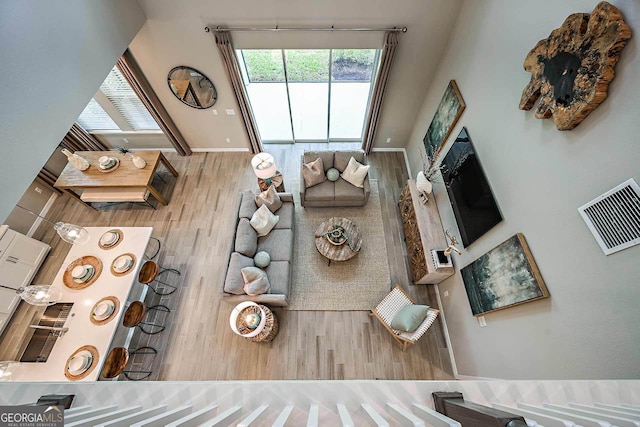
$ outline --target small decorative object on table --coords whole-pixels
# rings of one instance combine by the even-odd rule
[[[432,257],[437,271],[440,268],[454,267],[450,255],[453,250],[461,256],[461,252],[455,245],[459,244],[456,235],[451,235],[449,230],[445,230],[445,234],[449,240],[449,245],[446,249],[442,250],[431,250]]]
[[[331,225],[325,234],[326,237],[329,242],[335,245],[340,245],[344,244],[347,240],[347,236],[345,233],[345,228],[339,225]]]
[[[62,153],[66,155],[68,159],[69,163],[77,169],[83,171],[90,167],[90,163],[85,159],[77,154],[73,153],[66,149],[61,149]]]
[[[141,157],[137,155],[132,151],[126,147],[118,146],[116,149],[118,152],[124,155],[129,155],[131,158],[132,162],[136,168],[141,169],[142,169],[146,167],[146,161]]]
[[[438,177],[438,173],[442,172],[446,169],[446,165],[443,164],[437,165],[435,155],[423,154],[422,156],[423,170],[419,171],[416,177],[416,186],[419,192],[421,202],[424,204],[428,202],[428,195],[432,193],[433,187],[433,183]]]
[[[98,168],[99,171],[103,173],[108,173],[113,172],[119,168],[120,164],[120,160],[116,158],[104,156],[99,159],[108,159],[103,163],[99,163]]]

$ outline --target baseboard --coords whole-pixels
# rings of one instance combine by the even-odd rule
[[[233,147],[229,148],[191,148],[191,152],[249,152],[249,148],[242,148]],[[148,148],[131,148],[130,151],[152,151],[150,150],[165,152],[176,152],[176,150],[172,148]]]
[[[146,147],[142,148],[129,148],[129,150],[133,152],[140,151],[152,151],[171,152],[175,152],[177,151],[173,148],[165,148],[167,147],[161,148],[149,148]]]
[[[443,326],[443,332],[449,353],[452,366],[453,373],[456,379],[460,379],[455,358],[452,347],[451,339],[449,333],[445,315],[444,308],[440,295],[439,289],[437,284],[433,284],[434,287],[437,301],[440,312],[439,316],[441,317]]]
[[[455,376],[458,380],[471,381],[504,381],[504,380],[496,378],[483,377],[475,376],[461,375],[459,374]]]
[[[411,172],[406,150],[405,148],[372,148],[373,153],[374,152],[402,152],[404,157],[407,173],[410,179],[413,176]]]
[[[55,192],[53,192],[47,202],[42,209],[38,215],[45,218],[48,212],[57,198],[58,198],[58,194]],[[31,237],[33,236],[40,225],[43,221],[43,218],[37,217],[31,227],[27,232],[26,236]]]
[[[190,149],[194,152],[249,152],[249,149],[247,148],[229,147],[231,148],[192,148]]]

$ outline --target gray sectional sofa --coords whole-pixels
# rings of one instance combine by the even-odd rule
[[[259,237],[249,222],[253,214],[258,208],[255,202],[255,193],[250,190],[239,193],[237,201],[237,214],[235,218],[233,240],[226,265],[227,267],[221,289],[222,296],[225,301],[234,305],[243,301],[249,301],[276,306],[288,306],[290,296],[294,238],[294,217],[295,211],[292,193],[277,193],[284,204],[274,214],[279,216],[279,221],[271,232],[265,236]],[[271,256],[271,262],[264,270],[267,274],[271,286],[270,293],[252,296],[241,291],[244,283],[241,273],[242,268],[255,265],[253,257],[258,251],[265,251]]]
[[[301,205],[305,207],[365,206],[370,194],[370,186],[368,174],[364,182],[364,188],[358,188],[341,178],[334,182],[327,180],[309,188],[305,188],[305,181],[301,170],[300,185],[300,195]],[[322,158],[325,175],[330,168],[335,168],[342,174],[352,156],[361,164],[367,164],[366,156],[363,150],[341,151],[327,150],[329,151],[306,151],[302,156],[302,163],[310,163],[318,158]]]

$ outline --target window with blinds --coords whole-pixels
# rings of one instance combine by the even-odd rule
[[[120,128],[98,103],[94,98],[92,98],[81,114],[77,121],[77,123],[87,131],[102,130],[119,130]]]
[[[134,131],[159,130],[159,127],[146,108],[118,69],[114,67],[100,87],[100,91],[105,96],[101,102],[93,97],[79,118],[78,123],[88,131],[111,130],[125,130],[116,124],[123,121]],[[107,102],[111,105],[100,105]],[[121,116],[114,118],[114,114]]]

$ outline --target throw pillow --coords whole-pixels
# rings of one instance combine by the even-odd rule
[[[235,251],[246,256],[251,257],[255,255],[257,248],[257,241],[258,237],[255,229],[254,229],[246,218],[241,218],[239,221],[236,233],[235,246]]]
[[[305,189],[321,183],[326,180],[322,158],[318,157],[315,161],[308,163],[302,164],[302,173],[305,183]]]
[[[261,294],[268,293],[270,289],[270,284],[268,280],[266,272],[256,267],[245,267],[240,271],[244,280],[244,290],[247,295],[253,296]]]
[[[279,216],[275,215],[268,209],[266,205],[263,205],[255,211],[250,221],[251,226],[256,230],[258,237],[265,236],[275,227],[279,220]]]
[[[253,214],[257,208],[254,200],[255,194],[250,190],[246,190],[241,193],[241,202],[238,215],[239,215],[239,218],[243,218],[250,219]]]
[[[328,180],[332,182],[334,182],[338,180],[340,176],[340,172],[335,168],[331,168],[327,171],[326,175]]]
[[[260,251],[255,254],[254,258],[254,262],[257,267],[264,268],[268,267],[270,263],[271,259],[269,254],[265,251]]]
[[[347,166],[342,174],[342,178],[346,181],[357,187],[362,188],[364,187],[364,181],[368,173],[370,165],[364,165],[358,162],[352,157],[351,157]]]
[[[255,204],[259,207],[266,205],[269,210],[274,213],[282,206],[282,202],[278,194],[274,185],[270,185],[267,190],[255,196]]]
[[[393,318],[391,322],[391,328],[406,332],[411,332],[418,328],[428,314],[429,306],[421,305],[407,305],[400,309]]]
[[[224,284],[224,292],[237,295],[241,295],[244,294],[244,281],[241,272],[242,269],[246,267],[254,266],[254,262],[252,258],[247,257],[236,252],[232,252]]]

